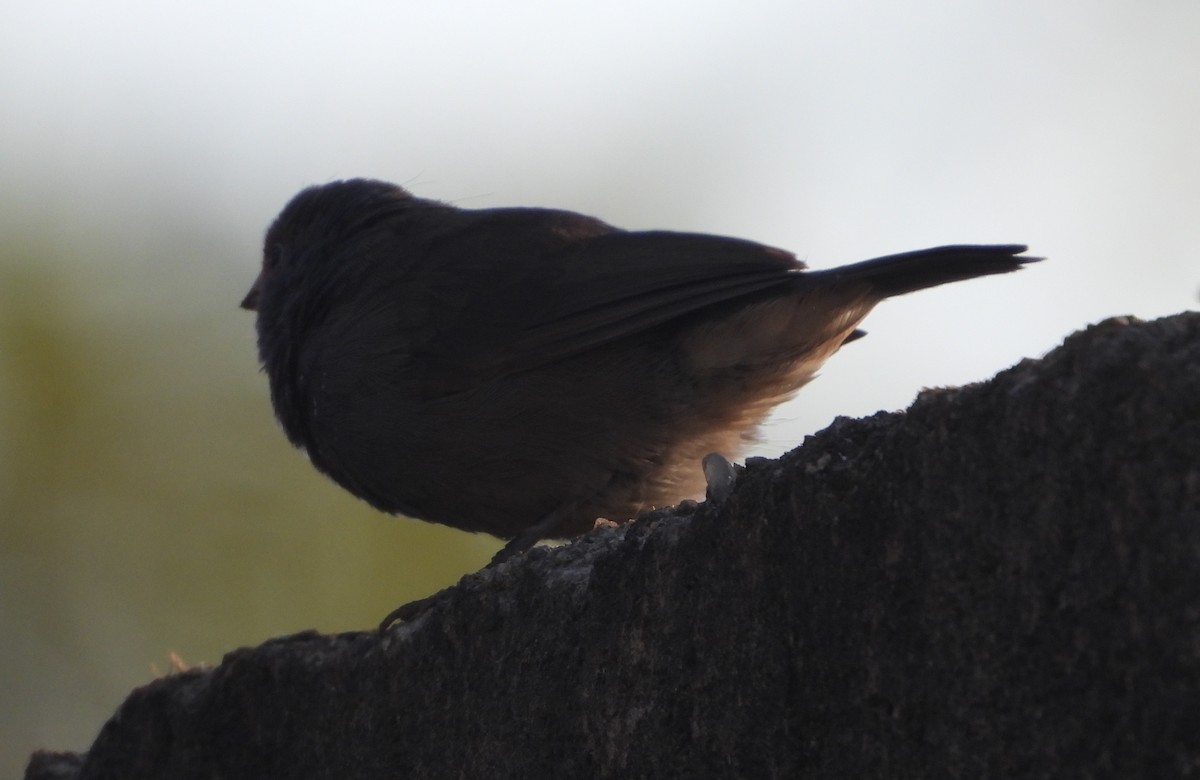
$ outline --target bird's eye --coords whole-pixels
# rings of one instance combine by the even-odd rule
[[[278,243],[273,243],[266,248],[263,265],[264,271],[270,271],[281,262],[284,252],[284,248],[282,244]]]

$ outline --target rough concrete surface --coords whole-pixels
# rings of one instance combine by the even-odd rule
[[[384,633],[301,634],[230,652],[216,668],[166,676],[132,692],[85,755],[35,753],[26,778],[720,777],[797,778],[1174,777],[1200,773],[1200,313],[1148,322],[1116,318],[1079,332],[1042,360],[1027,360],[982,384],[923,393],[907,412],[840,420],[778,461],[752,461],[723,504],[659,511],[619,529],[603,529],[558,549],[536,549],[494,570],[469,575],[415,620]]]

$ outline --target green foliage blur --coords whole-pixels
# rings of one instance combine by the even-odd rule
[[[229,649],[309,628],[331,631],[369,629],[393,607],[436,590],[483,565],[498,546],[497,541],[377,513],[316,473],[303,454],[292,449],[274,423],[264,376],[258,371],[252,315],[236,306],[256,273],[257,258],[243,247],[223,246],[218,231],[181,223],[163,229],[119,225],[100,233],[53,226],[9,226],[0,235],[0,636],[0,776],[16,776],[34,746],[84,750],[130,689],[171,670],[171,653],[188,664],[217,663]]]

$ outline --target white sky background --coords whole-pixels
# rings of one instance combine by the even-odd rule
[[[946,287],[884,304],[864,324],[871,337],[848,348],[779,416],[790,423],[770,431],[763,453],[777,453],[834,417],[904,407],[920,387],[971,382],[1048,349],[1078,327],[1110,315],[1130,313],[1149,318],[1195,307],[1200,283],[1200,151],[1200,4],[1194,0],[943,2],[626,2],[264,3],[36,2],[7,3],[0,29],[0,163],[7,217],[67,231],[139,232],[167,214],[240,249],[212,262],[239,292],[254,275],[261,232],[289,196],[306,184],[360,174],[402,182],[419,195],[470,206],[541,205],[580,210],[624,227],[695,230],[750,238],[790,249],[818,267],[949,242],[1025,242],[1050,261],[1018,274]]]
[[[1152,318],[1196,307],[1200,286],[1200,4],[1197,0],[1105,0],[666,2],[209,2],[6,0],[0,15],[0,231],[45,231],[91,272],[64,276],[86,290],[90,304],[137,312],[148,324],[188,306],[244,321],[244,381],[256,381],[251,318],[235,307],[257,270],[262,232],[289,197],[306,184],[362,174],[403,183],[417,194],[473,207],[518,205],[568,207],[625,227],[703,231],[753,239],[792,250],[816,268],[951,242],[1022,242],[1050,260],[1017,274],[953,285],[884,303],[864,324],[871,335],[834,357],[820,378],[780,411],[758,453],[777,456],[840,415],[860,416],[908,405],[921,387],[980,381],[1026,357],[1037,357],[1086,324],[1120,313]],[[0,742],[34,728],[37,739],[0,763],[13,771],[32,747],[81,748],[130,684],[128,667],[142,656],[104,638],[129,634],[120,612],[92,612],[87,603],[66,605],[114,626],[47,668],[67,670],[80,687],[37,676],[40,699],[0,711]],[[161,235],[177,233],[212,251],[209,286],[195,285],[196,269],[162,251]],[[59,649],[24,629],[9,632],[53,661]],[[95,685],[97,667],[112,679],[103,691]],[[112,247],[129,247],[126,259],[111,259]]]

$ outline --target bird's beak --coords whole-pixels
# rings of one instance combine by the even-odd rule
[[[251,287],[249,291],[241,302],[240,307],[247,310],[253,311],[257,310],[258,301],[262,276],[260,274]]]

